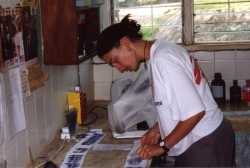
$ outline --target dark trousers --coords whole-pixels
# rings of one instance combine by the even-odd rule
[[[234,166],[235,156],[235,136],[230,122],[224,118],[221,124],[220,125],[215,131],[199,140],[193,144],[183,153],[175,158],[175,167],[230,167]]]

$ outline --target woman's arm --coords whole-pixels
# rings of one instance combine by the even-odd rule
[[[165,146],[170,149],[172,147],[176,144],[191,132],[192,130],[199,122],[203,117],[205,115],[205,111],[203,111],[193,116],[188,119],[184,121],[179,121],[179,122],[173,131],[166,137],[165,136],[164,143],[165,141]]]

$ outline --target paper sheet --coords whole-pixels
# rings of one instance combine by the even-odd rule
[[[81,168],[82,165],[85,157],[87,153],[93,145],[97,144],[105,135],[103,133],[97,132],[92,132],[85,135],[84,135],[83,139],[74,146],[66,155],[62,164],[61,164],[60,168]]]
[[[132,144],[97,144],[93,146],[92,150],[100,151],[111,150],[131,150],[132,146]]]
[[[6,109],[4,114],[5,118],[6,136],[7,141],[9,141],[18,133],[26,129],[26,125],[25,118],[23,103],[22,89],[21,82],[20,72],[19,68],[15,68],[8,71],[4,74],[5,87],[6,95],[5,93],[6,105]]]
[[[142,168],[146,168],[147,166],[147,160],[141,160],[141,159],[137,153],[136,154],[136,150],[141,146],[141,144],[140,140],[135,140],[134,143],[133,147],[127,157],[127,158],[124,168],[136,168],[134,167],[138,168],[138,167]]]
[[[28,77],[28,68],[27,70],[25,65],[23,66],[19,66],[20,69],[21,79],[22,90],[23,98],[30,96],[31,94],[29,86]]]

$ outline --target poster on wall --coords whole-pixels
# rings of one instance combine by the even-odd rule
[[[17,134],[25,129],[26,129],[26,123],[24,110],[23,99],[21,82],[20,71],[19,67],[11,69],[10,70],[4,73],[5,90],[6,100],[6,109],[4,114],[5,118],[6,135],[5,136],[6,140],[9,141]]]
[[[1,47],[2,69],[9,69],[15,66],[19,65],[32,59],[38,56],[38,43],[36,27],[36,6],[29,6],[21,7],[20,4],[15,5],[17,6],[0,7],[0,25]]]
[[[20,64],[21,63],[25,62],[24,52],[22,36],[21,25],[21,7],[19,6],[12,6],[4,8],[0,8],[0,26],[1,46],[1,53],[2,57],[3,69],[7,69]]]

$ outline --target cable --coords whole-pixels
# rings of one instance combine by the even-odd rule
[[[93,112],[92,111],[97,108],[100,107],[98,108],[108,109],[105,107],[99,106],[95,106],[95,107],[91,109],[88,113],[90,113],[94,115],[95,117],[93,120],[87,123],[81,124],[78,125],[81,126],[85,126],[93,123],[98,119],[98,115]]]
[[[50,161],[59,153],[64,146],[66,139],[66,135],[65,137],[62,145],[56,152],[48,161]],[[44,162],[34,168],[38,168],[46,163],[47,161]]]

